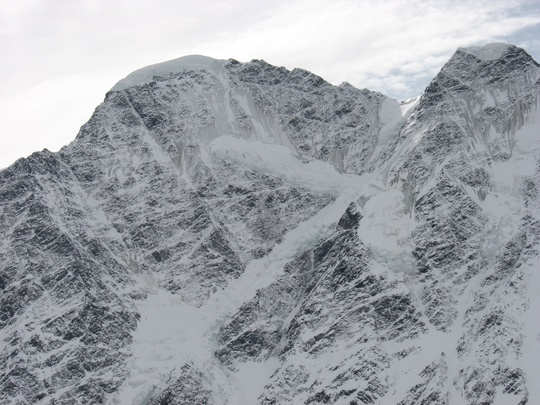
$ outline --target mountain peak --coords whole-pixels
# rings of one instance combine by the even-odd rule
[[[38,152],[0,173],[0,403],[143,403],[152,405],[171,403],[251,404],[422,403],[539,403],[540,324],[532,322],[540,311],[540,137],[540,69],[523,49],[512,46],[489,45],[478,49],[457,51],[417,101],[406,104],[349,85],[335,86],[307,70],[276,67],[258,59],[247,63],[191,55],[135,71],[115,86],[75,139],[58,153]]]
[[[200,55],[189,55],[160,63],[144,67],[133,72],[115,84],[110,91],[118,91],[126,88],[145,84],[151,81],[154,76],[165,75],[185,70],[204,69],[217,72],[228,62],[225,60],[216,59]]]

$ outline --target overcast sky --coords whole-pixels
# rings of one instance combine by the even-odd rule
[[[473,1],[397,0],[373,1],[361,0],[230,0],[226,1],[186,0],[0,0],[0,168],[8,166],[18,158],[44,148],[55,151],[74,139],[81,125],[86,122],[107,91],[120,79],[140,67],[191,54],[200,54],[222,59],[233,58],[242,61],[261,58],[274,65],[305,68],[336,84],[346,81],[358,87],[376,90],[400,100],[418,95],[458,47],[480,45],[491,42],[509,42],[524,48],[540,62],[540,0],[477,0]]]

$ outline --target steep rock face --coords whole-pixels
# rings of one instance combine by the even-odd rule
[[[114,391],[122,381],[123,362],[127,356],[126,349],[131,342],[131,332],[136,328],[137,314],[134,305],[122,299],[117,288],[130,278],[129,270],[118,261],[116,255],[120,248],[110,243],[110,229],[102,229],[102,212],[89,201],[69,168],[55,155],[45,151],[20,160],[10,168],[1,172],[2,226],[0,318],[1,326],[2,401],[27,400],[30,404],[56,396],[61,403],[74,403],[79,396],[93,402],[103,402],[106,394]],[[100,228],[100,234],[93,233]]]
[[[249,354],[253,357],[280,355],[281,363],[259,399],[268,403],[289,402],[294,398],[305,403],[333,403],[345,397],[352,403],[373,403],[391,401],[406,403],[491,402],[499,395],[516,395],[508,401],[524,402],[528,400],[527,379],[518,364],[523,364],[523,320],[529,297],[524,283],[537,262],[538,212],[527,207],[538,173],[538,126],[521,126],[529,121],[538,122],[539,66],[521,49],[508,47],[494,60],[482,60],[466,50],[459,50],[430,85],[398,133],[380,152],[370,170],[387,178],[387,188],[402,191],[387,197],[402,199],[401,212],[384,223],[385,241],[374,241],[371,213],[385,214],[368,203],[364,214],[367,221],[353,245],[358,248],[365,240],[368,245],[368,258],[347,268],[333,263],[320,268],[324,280],[332,280],[334,272],[339,268],[353,280],[358,269],[369,274],[370,267],[384,267],[391,275],[402,274],[401,286],[409,294],[397,299],[399,305],[385,313],[390,323],[396,313],[416,314],[406,321],[412,327],[414,339],[407,340],[407,334],[400,330],[400,350],[371,347],[353,358],[369,359],[378,353],[379,357],[369,365],[349,359],[352,349],[344,350],[332,338],[343,327],[351,337],[368,336],[365,327],[376,322],[362,319],[363,330],[359,331],[341,319],[348,319],[344,292],[314,299],[324,310],[313,310],[307,318],[298,312],[312,297],[286,295],[289,305],[284,311],[294,318],[286,326],[276,320],[285,318],[274,304],[284,302],[275,293],[287,291],[282,285],[297,285],[291,280],[257,295],[257,303],[246,304],[233,321],[223,329],[224,349],[219,353],[226,363],[235,368],[228,355],[237,353],[239,347],[260,348]],[[327,310],[338,323],[326,329],[320,323],[310,338],[320,347],[330,334],[332,343],[326,347],[334,361],[328,362],[321,353],[308,350],[310,340],[289,333],[290,324],[302,329],[325,318]],[[401,225],[410,228],[410,235],[397,235],[397,243],[411,250],[397,253],[387,251],[394,241],[391,228]],[[337,390],[344,381],[369,381],[372,375],[378,376],[363,391],[357,382],[348,390]],[[372,301],[363,305],[358,291],[353,300],[358,310],[368,313],[377,307]],[[409,387],[397,381],[402,371],[417,373]],[[380,336],[371,338],[371,343],[392,338],[392,333],[383,329]],[[392,288],[386,286],[380,290],[389,294],[385,306],[392,308]],[[425,349],[431,340],[439,340],[439,352]],[[350,376],[351,369],[364,370],[367,374],[361,378]],[[350,375],[333,375],[344,363]],[[314,294],[308,281],[303,281],[304,288]],[[302,354],[289,349],[300,345]],[[346,244],[340,243],[340,251],[346,251]],[[298,269],[311,267],[295,264]],[[374,294],[380,289],[371,286]],[[335,311],[327,309],[336,304]]]
[[[539,394],[533,385],[540,332],[530,318],[540,307],[533,288],[540,287],[538,249],[540,230],[539,66],[521,49],[496,43],[482,48],[459,49],[415,103],[401,105],[381,95],[344,84],[337,87],[302,69],[290,71],[256,60],[246,63],[193,56],[141,69],[116,84],[73,142],[55,155],[43,150],[0,172],[0,339],[0,403],[267,403],[519,403],[533,403]]]
[[[401,134],[414,140],[389,171],[390,178],[413,178],[415,183],[406,190],[414,195],[412,211],[418,225],[412,235],[415,245],[413,253],[416,260],[417,282],[423,287],[419,294],[431,323],[441,331],[459,334],[458,355],[466,371],[452,381],[467,401],[476,402],[493,401],[497,391],[513,393],[525,401],[528,395],[521,369],[516,366],[516,359],[520,357],[522,334],[515,320],[519,318],[528,299],[521,288],[524,275],[521,265],[531,263],[532,257],[537,255],[538,213],[532,213],[526,206],[524,188],[531,188],[537,173],[538,150],[533,146],[530,129],[520,130],[527,121],[536,121],[540,88],[538,65],[521,49],[509,46],[495,59],[484,60],[467,50],[459,50],[430,85],[420,100],[416,120]],[[463,305],[463,300],[473,296],[471,304]],[[482,382],[476,381],[482,374]]]
[[[388,392],[388,375],[394,363],[414,352],[420,352],[413,342],[427,329],[422,316],[416,307],[403,275],[394,273],[385,265],[375,262],[371,253],[360,241],[357,230],[360,215],[352,204],[341,219],[333,235],[286,265],[282,276],[266,289],[259,290],[253,300],[244,304],[233,319],[220,332],[220,343],[222,348],[217,354],[223,364],[233,368],[243,361],[264,360],[271,356],[280,357],[280,365],[273,374],[260,399],[261,403],[332,403],[342,401],[364,403],[374,403]],[[398,342],[399,350],[388,352],[388,342]],[[356,224],[350,222],[351,217],[356,218]],[[344,229],[343,223],[353,224]]]
[[[5,399],[76,401],[103,402],[105,395],[115,391],[127,372],[125,362],[138,316],[135,303],[160,287],[167,289],[194,306],[201,306],[211,294],[225,287],[230,279],[238,278],[249,261],[266,255],[288,230],[312,216],[336,197],[333,190],[304,188],[298,183],[221,157],[214,158],[210,141],[224,134],[281,145],[287,150],[303,150],[304,161],[325,154],[341,171],[345,153],[337,153],[339,141],[328,146],[320,131],[337,131],[343,138],[354,135],[359,150],[365,140],[358,135],[360,127],[372,125],[372,138],[376,137],[378,103],[384,96],[346,86],[338,88],[303,70],[290,72],[258,61],[243,65],[233,62],[218,64],[219,70],[189,66],[176,73],[137,86],[111,91],[73,143],[57,154],[37,153],[2,172],[2,235],[2,334],[4,340],[2,390]],[[291,130],[288,123],[302,113],[302,136]],[[281,111],[270,110],[267,105],[280,105]],[[330,106],[320,99],[338,100]],[[330,122],[334,112],[340,124]],[[92,356],[91,366],[83,363]],[[329,116],[321,124],[320,116]],[[370,115],[361,114],[369,107]]]

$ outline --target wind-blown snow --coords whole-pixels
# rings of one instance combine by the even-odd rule
[[[271,357],[266,361],[261,363],[255,362],[248,362],[240,364],[238,372],[235,373],[235,377],[237,381],[242,381],[243,385],[246,388],[242,391],[237,391],[235,396],[231,396],[230,401],[231,404],[239,404],[243,403],[248,404],[256,404],[259,397],[273,372],[279,367],[279,360],[275,357]]]
[[[417,106],[420,100],[421,96],[416,96],[418,97],[411,98],[401,103],[399,107],[401,111],[401,115],[404,117],[415,107]]]
[[[301,187],[311,190],[324,193],[337,194],[343,189],[345,184],[350,183],[356,176],[339,174],[331,164],[317,160],[305,164],[296,158],[288,147],[256,141],[251,141],[231,136],[222,136],[212,141],[210,145],[213,155],[219,159],[232,161],[257,172],[279,177],[292,186]]]
[[[491,43],[483,46],[478,47],[458,48],[462,51],[471,54],[484,61],[499,59],[502,55],[509,47],[510,45],[503,43]]]
[[[205,348],[200,344],[204,342],[203,335],[206,330],[206,322],[200,311],[184,303],[180,297],[162,289],[150,291],[147,299],[140,302],[137,306],[141,316],[139,326],[133,336],[132,355],[129,368],[131,372],[113,399],[113,403],[122,404],[143,404],[151,397],[161,392],[174,376],[175,369],[190,360],[190,355],[199,357]]]
[[[361,241],[373,248],[373,252],[379,252],[382,257],[388,258],[395,255],[403,255],[405,251],[410,251],[410,236],[414,223],[413,219],[406,212],[403,193],[397,190],[389,190],[380,193],[373,197],[364,205],[363,210],[364,215],[359,227],[359,234]]]
[[[379,112],[379,118],[381,125],[381,129],[379,133],[377,146],[382,146],[386,145],[391,137],[395,134],[396,128],[402,121],[403,115],[400,104],[395,100],[388,98],[382,104],[381,108]]]
[[[377,140],[377,144],[372,156],[371,158],[372,162],[377,160],[381,151],[386,147],[391,139],[399,130],[401,126],[405,122],[416,105],[417,105],[421,97],[415,97],[399,104],[396,100],[389,98],[385,99],[379,112],[379,116],[380,128]]]
[[[142,85],[151,82],[155,76],[161,76],[189,69],[204,69],[210,71],[217,72],[225,65],[226,61],[212,58],[200,55],[190,55],[168,61],[144,67],[133,72],[115,84],[110,91],[119,91],[130,87]]]

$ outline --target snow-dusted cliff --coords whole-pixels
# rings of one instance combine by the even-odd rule
[[[540,235],[540,67],[520,48],[492,43],[484,47],[459,49],[419,98],[401,104],[383,95],[343,84],[337,87],[302,69],[290,71],[256,60],[246,63],[191,56],[137,70],[114,86],[74,141],[56,154],[44,151],[20,160],[0,174],[0,403],[217,404],[341,403],[345,404],[492,403],[535,403],[540,401],[537,366],[540,361],[539,239]]]

